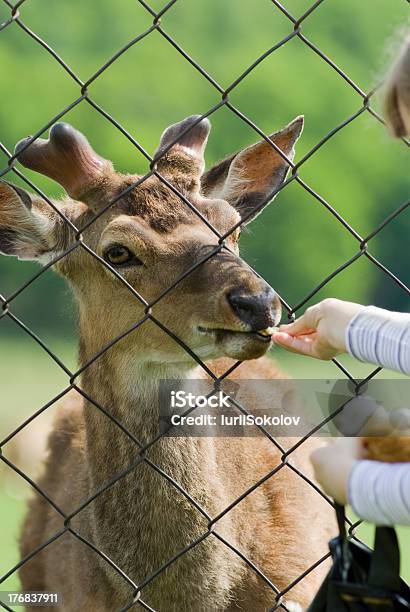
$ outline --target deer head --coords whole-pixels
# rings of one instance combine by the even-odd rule
[[[206,260],[152,306],[152,315],[204,360],[224,355],[239,359],[252,359],[263,355],[270,346],[269,327],[278,323],[280,316],[280,302],[272,289],[239,258],[238,244],[241,218],[247,223],[260,211],[262,204],[282,184],[290,165],[269,143],[262,141],[230,156],[204,174],[204,151],[210,128],[209,121],[191,117],[166,129],[162,136],[156,156],[158,172],[201,212],[202,219],[168,186],[154,174],[133,189],[132,185],[141,177],[115,172],[111,163],[95,153],[84,136],[66,123],[52,126],[48,140],[20,141],[15,152],[22,164],[59,182],[70,196],[55,205],[82,232],[83,242],[55,264],[55,269],[70,281],[79,304],[81,333],[84,358],[90,358],[96,350],[133,326],[144,316],[146,306],[130,291],[129,285],[150,304],[199,260]],[[40,198],[6,182],[0,182],[0,252],[45,263],[59,255],[76,242],[75,233],[51,206]],[[152,321],[148,320],[120,341],[121,349],[148,363],[180,362],[187,363],[191,360],[185,350]],[[293,158],[295,143],[303,128],[303,118],[299,117],[270,138],[289,159]],[[206,225],[205,219],[222,235],[237,227],[225,240],[226,247],[207,259],[208,254],[218,246],[218,236]],[[94,222],[90,221],[114,199],[114,204],[106,209]],[[120,275],[128,285],[121,282]]]

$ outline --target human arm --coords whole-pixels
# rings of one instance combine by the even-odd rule
[[[280,326],[279,331],[273,335],[273,341],[291,351],[321,359],[331,359],[344,352],[348,352],[359,360],[376,364],[410,375],[410,315],[405,313],[395,313],[371,306],[367,307],[331,298],[323,301],[307,309],[305,313],[293,323]]]
[[[359,438],[343,438],[333,444],[316,450],[311,457],[316,479],[326,493],[342,505],[350,504],[357,515],[364,520],[380,525],[391,525],[395,524],[410,525],[410,463],[388,463],[365,460],[365,452]]]

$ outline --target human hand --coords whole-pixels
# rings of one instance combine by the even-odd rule
[[[279,331],[273,334],[272,340],[281,346],[290,351],[325,360],[329,360],[341,353],[346,352],[345,335],[348,324],[352,319],[365,306],[332,298],[328,298],[313,306],[308,308],[302,316],[293,323],[279,326]]]
[[[348,482],[350,473],[353,466],[357,460],[365,458],[365,450],[361,438],[341,438],[333,444],[315,450],[311,455],[311,460],[314,470],[315,478],[325,492],[337,502],[342,505],[348,504]]]

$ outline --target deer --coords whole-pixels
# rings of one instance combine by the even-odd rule
[[[48,452],[38,484],[64,516],[37,492],[30,500],[20,539],[21,566],[19,572],[23,591],[58,592],[62,598],[57,608],[63,612],[120,610],[130,605],[161,611],[264,611],[279,606],[286,610],[304,610],[312,600],[327,568],[323,562],[308,571],[327,551],[327,541],[335,530],[332,507],[306,480],[313,477],[308,455],[322,442],[313,438],[301,443],[281,470],[281,451],[265,437],[161,437],[140,455],[136,443],[118,426],[119,422],[137,439],[147,443],[158,433],[158,386],[161,379],[206,379],[210,377],[193,357],[194,353],[217,377],[232,369],[229,379],[286,379],[276,363],[266,354],[272,345],[271,329],[281,318],[281,303],[276,292],[239,257],[240,225],[252,221],[285,180],[304,121],[299,116],[278,132],[235,153],[205,171],[204,154],[211,122],[193,115],[164,130],[155,157],[157,170],[142,182],[140,175],[116,173],[112,163],[97,154],[84,135],[66,123],[54,123],[47,139],[25,139],[16,145],[16,157],[24,166],[58,182],[68,195],[50,205],[44,198],[3,180],[0,184],[0,250],[3,254],[50,265],[71,285],[78,311],[80,381],[59,406],[48,444]],[[223,248],[206,257],[220,242],[213,229],[225,237]],[[285,448],[291,448],[299,438],[280,438]],[[234,502],[259,482],[238,504]],[[117,422],[109,418],[99,407],[103,407]],[[107,486],[118,474],[124,477]],[[190,499],[207,512],[202,514]],[[153,304],[148,317],[146,304]],[[81,227],[81,245],[76,230]],[[286,590],[282,599],[275,595]]]

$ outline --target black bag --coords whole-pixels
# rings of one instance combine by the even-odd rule
[[[346,535],[344,507],[337,506],[336,511],[340,535],[330,541],[329,545],[333,561],[332,567],[316,596],[309,607],[307,612],[382,612],[396,611],[401,612],[410,610],[410,588],[400,577],[400,555],[396,533],[393,527],[376,527],[374,551],[362,544],[353,540],[348,540]]]

